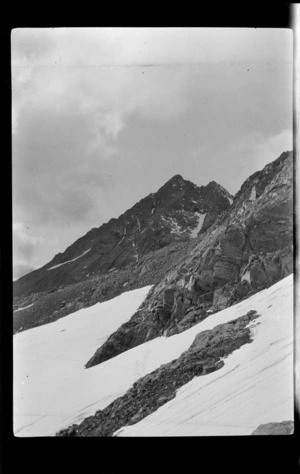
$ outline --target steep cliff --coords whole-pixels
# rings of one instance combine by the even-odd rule
[[[162,335],[169,336],[183,331],[214,313],[282,279],[293,271],[293,152],[285,152],[261,171],[255,173],[244,182],[229,208],[215,219],[214,223],[206,229],[193,247],[187,252],[183,252],[182,256],[153,288],[143,304],[132,318],[115,332],[87,363],[87,367],[94,366],[146,341]]]

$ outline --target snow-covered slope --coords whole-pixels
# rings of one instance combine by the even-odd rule
[[[258,320],[250,325],[253,339],[252,344],[247,344],[232,353],[225,361],[224,368],[202,377],[197,377],[178,390],[175,398],[164,405],[155,412],[134,425],[120,429],[116,434],[123,436],[177,436],[250,435],[260,424],[293,420],[293,278],[291,275],[283,280],[243,302],[217,314],[198,325],[202,329],[214,320],[225,320],[234,319],[250,309],[255,309],[261,316]]]
[[[178,357],[190,346],[198,333],[239,317],[254,309],[261,315],[253,329],[254,342],[234,352],[225,362],[225,366],[217,372],[196,378],[179,390],[176,398],[137,424],[120,431],[122,436],[147,435],[250,434],[260,423],[293,419],[293,311],[292,302],[293,277],[289,276],[271,287],[236,305],[214,314],[186,331],[168,338],[159,337],[125,352],[95,367],[84,369],[84,365],[97,346],[124,321],[128,320],[147,294],[149,287],[125,293],[114,299],[77,312],[54,323],[17,334],[14,338],[14,433],[18,436],[40,436],[53,435],[61,429],[79,421],[105,407],[128,390],[137,379]]]
[[[98,346],[104,342],[118,327],[129,319],[143,301],[151,287],[149,286],[125,293],[113,299],[76,312],[50,324],[32,329],[15,335],[13,347],[14,351],[14,433],[18,436],[39,436],[55,434],[57,430],[75,420],[80,420],[91,414],[105,403],[111,401],[124,390],[128,388],[122,374],[126,369],[120,362],[112,375],[108,365],[100,370],[85,370],[84,365]]]

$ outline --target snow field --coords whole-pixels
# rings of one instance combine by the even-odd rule
[[[122,391],[123,385],[118,386],[118,381],[127,370],[120,360],[117,366],[118,377],[116,381],[111,375],[109,365],[105,364],[88,369],[83,368],[85,364],[94,353],[119,326],[130,319],[145,298],[151,286],[124,293],[114,299],[85,308],[49,324],[35,328],[16,334],[13,339],[13,365],[14,433],[18,436],[35,436],[52,435],[63,426],[81,419],[91,414],[104,404],[109,403]]]
[[[232,307],[213,315],[198,325],[201,330],[208,328],[213,322],[218,323],[237,318],[251,309],[255,309],[261,316],[249,324],[254,341],[241,347],[226,358],[224,367],[216,372],[200,377],[196,377],[178,390],[175,398],[138,423],[118,430],[114,435],[125,436],[203,436],[250,435],[260,424],[294,419],[293,387],[293,276],[291,275],[271,287]]]
[[[131,317],[147,295],[150,287],[127,292],[109,301],[79,311],[50,324],[25,331],[14,336],[14,432],[16,436],[50,436],[73,423],[78,423],[98,410],[104,408],[128,390],[137,379],[156,369],[161,365],[179,357],[183,351],[187,350],[198,333],[239,317],[254,309],[262,316],[250,326],[255,341],[236,351],[225,360],[225,365],[220,371],[193,380],[177,392],[177,397],[137,424],[119,430],[120,435],[127,436],[226,434],[250,434],[261,422],[278,421],[293,419],[293,315],[292,298],[293,278],[290,276],[271,287],[236,305],[214,314],[185,332],[168,338],[160,337],[143,344],[101,364],[85,370],[84,365],[110,334]]]

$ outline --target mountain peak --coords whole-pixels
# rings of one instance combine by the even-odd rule
[[[165,183],[164,186],[172,184],[181,184],[187,181],[179,174],[176,174]]]
[[[184,187],[188,184],[193,184],[183,178],[180,174],[176,174],[162,185],[157,192],[159,195],[162,191],[163,192],[169,191],[168,192],[174,188],[180,189]]]
[[[184,181],[184,178],[179,174],[177,174],[173,176],[169,181]]]
[[[225,189],[222,186],[215,181],[210,181],[207,186],[208,188],[217,189]]]
[[[230,201],[234,198],[233,197],[223,186],[219,184],[215,181],[210,181],[206,187],[206,189],[215,191],[219,194],[226,198]]]

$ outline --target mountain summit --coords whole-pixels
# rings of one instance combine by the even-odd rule
[[[78,308],[88,300],[86,290],[91,297],[91,289],[97,287],[96,292],[100,300],[112,297],[124,290],[123,285],[129,284],[127,289],[155,283],[173,261],[183,244],[194,240],[208,229],[220,214],[230,207],[233,197],[223,188],[215,182],[200,187],[176,174],[156,192],[148,195],[116,219],[112,219],[98,228],[93,229],[76,241],[63,252],[58,254],[48,263],[41,268],[22,277],[14,283],[14,294],[18,299],[19,306],[26,307],[24,298],[34,295],[27,303],[38,300],[52,292],[51,300],[60,301],[62,293],[54,298],[53,295],[59,288],[60,292],[71,285],[85,284]],[[62,312],[63,299],[59,305],[51,303],[51,317],[56,318],[74,310],[74,293],[67,309],[65,304]],[[15,316],[15,321],[18,329],[35,325],[40,316],[24,319],[26,313],[34,311],[33,308]],[[111,274],[119,273],[113,284],[109,285]],[[121,277],[121,285],[117,283]],[[101,285],[101,294],[98,292]]]
[[[160,336],[171,336],[187,329],[205,318],[270,285],[290,274],[293,270],[293,253],[292,249],[293,239],[292,171],[293,159],[292,153],[286,152],[263,169],[249,177],[236,195],[233,204],[210,227],[200,240],[186,253],[184,258],[175,264],[170,271],[165,274],[164,279],[154,286],[150,295],[132,318],[122,326],[101,346],[87,363],[87,367],[94,366],[144,342]],[[209,188],[209,196],[213,188],[218,196],[221,188],[212,181],[205,189]]]
[[[91,231],[41,269],[18,280],[16,289],[22,294],[14,299],[14,332],[23,332],[14,337],[14,427],[16,435],[101,436],[140,436],[286,434],[293,432],[293,260],[293,153],[287,152],[247,179],[233,199],[226,190],[213,181],[206,186],[198,187],[177,174],[156,192],[143,199],[117,219]],[[23,331],[35,326],[43,326],[35,330]],[[31,410],[36,405],[40,411]]]
[[[286,152],[262,170],[255,173],[246,180],[234,198],[221,186],[214,181],[199,187],[176,174],[157,191],[142,199],[118,218],[91,230],[43,267],[24,276],[14,283],[14,331],[17,332],[54,321],[78,310],[112,298],[126,291],[154,284],[153,293],[146,300],[141,311],[123,328],[116,332],[90,361],[88,365],[93,365],[154,337],[180,332],[212,312],[222,309],[292,272],[293,215],[292,196],[293,152]]]

